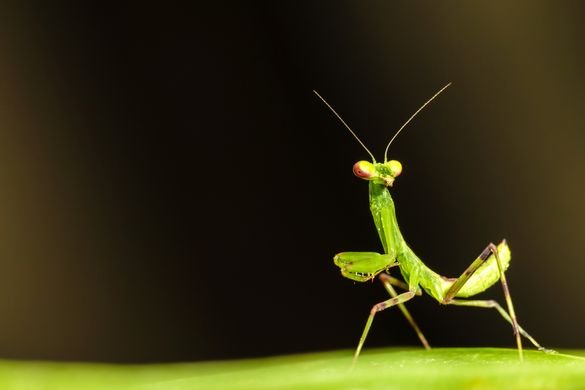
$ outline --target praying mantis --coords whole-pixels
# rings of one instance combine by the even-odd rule
[[[512,326],[519,356],[519,361],[523,360],[522,336],[529,340],[539,350],[547,352],[555,352],[544,348],[518,324],[505,273],[511,261],[511,251],[505,239],[497,245],[490,243],[457,279],[444,277],[430,269],[413,251],[407,244],[400,231],[397,220],[394,202],[389,191],[402,171],[402,165],[399,161],[387,159],[389,147],[400,133],[412,119],[452,83],[448,83],[423,104],[399,129],[390,140],[385,149],[383,162],[377,162],[374,156],[350,127],[324,98],[318,92],[313,91],[341,122],[371,157],[373,162],[359,161],[352,166],[354,175],[369,182],[369,204],[376,228],[385,253],[369,252],[344,252],[334,255],[334,264],[340,268],[342,276],[357,282],[365,282],[373,279],[377,276],[389,294],[391,298],[376,304],[372,307],[353,357],[353,366],[356,363],[376,314],[386,309],[397,306],[416,333],[425,349],[430,350],[430,345],[412,316],[404,304],[416,296],[422,295],[421,289],[441,304],[495,309]],[[507,307],[507,312],[496,300],[468,300],[459,298],[469,298],[487,289],[500,280]],[[394,267],[398,267],[405,282],[390,276],[389,270]],[[405,292],[398,294],[394,287],[402,288]]]

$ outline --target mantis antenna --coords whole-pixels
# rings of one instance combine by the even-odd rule
[[[394,135],[389,142],[386,147],[384,154],[384,162],[387,162],[387,153],[391,144],[399,134],[414,117],[421,111],[432,101],[448,87],[453,83],[450,82],[442,88],[437,92],[429,99],[410,117],[400,128]]]
[[[313,90],[313,91],[319,98],[334,114],[349,131],[355,138],[360,144],[368,153],[371,156],[374,163],[376,162],[375,157],[350,127],[342,118],[333,108],[317,91]]]

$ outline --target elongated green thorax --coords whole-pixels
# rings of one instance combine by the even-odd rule
[[[374,180],[369,183],[370,208],[378,234],[380,238],[385,253],[392,253],[396,256],[396,260],[399,264],[401,273],[404,279],[412,291],[417,291],[420,280],[432,276],[439,277],[421,261],[407,245],[400,231],[397,220],[394,203],[387,186]],[[442,291],[443,286],[437,286],[432,290]]]
[[[389,191],[385,185],[373,181],[369,181],[369,196],[370,210],[385,253],[394,253],[397,255],[402,252],[401,243],[403,239],[398,226],[396,216],[394,203]]]

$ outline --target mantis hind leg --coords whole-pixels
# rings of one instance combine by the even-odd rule
[[[482,252],[478,258],[468,267],[460,277],[456,279],[447,292],[441,304],[452,304],[454,298],[461,289],[469,280],[475,271],[489,258],[490,254],[494,254],[499,272],[499,277],[507,304],[509,315],[514,332],[520,360],[523,361],[523,354],[522,343],[518,323],[503,267],[500,260],[497,247],[491,242]]]
[[[354,355],[352,366],[353,367],[356,363],[364,343],[367,337],[370,328],[372,324],[376,313],[383,310],[387,309],[393,306],[401,304],[411,299],[415,296],[415,291],[408,291],[397,296],[382,302],[378,303],[373,306],[359,341],[359,343]]]
[[[472,307],[489,308],[495,308],[499,313],[508,323],[512,324],[512,320],[508,314],[501,306],[497,301],[493,300],[462,300],[454,299],[448,303],[449,305],[464,306]],[[518,326],[518,330],[520,334],[531,342],[538,350],[550,353],[550,352],[555,352],[549,349],[543,347],[529,334],[520,326]]]
[[[393,298],[398,296],[398,295],[393,286],[399,287],[405,290],[408,290],[408,285],[401,281],[385,273],[381,273],[379,276],[380,281],[384,284],[384,286],[387,291]],[[427,340],[410,313],[403,303],[399,303],[398,306],[404,316],[415,331],[425,349],[430,350],[431,348]],[[421,295],[419,290],[416,294]]]

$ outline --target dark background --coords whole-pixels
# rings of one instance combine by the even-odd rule
[[[450,80],[454,85],[417,117],[391,148],[390,157],[403,161],[404,169],[393,190],[403,234],[420,257],[438,272],[456,277],[489,242],[507,238],[514,253],[508,279],[521,324],[544,345],[552,348],[585,347],[584,327],[585,147],[584,7],[582,2],[523,2],[293,1],[270,4],[238,2],[226,6],[121,5],[3,3],[0,12],[0,356],[6,358],[96,360],[122,362],[183,361],[257,356],[355,347],[371,305],[387,297],[379,283],[357,284],[341,277],[331,258],[341,250],[381,250],[367,204],[367,185],[352,176],[351,165],[368,156],[311,91],[315,88],[331,102],[379,158],[392,134],[422,103]],[[431,343],[436,346],[514,346],[511,329],[494,311],[440,306],[427,296],[408,304]],[[366,346],[419,345],[416,337],[396,310],[378,316]],[[482,295],[503,300],[499,285]]]

